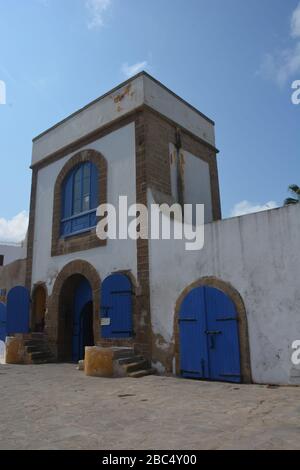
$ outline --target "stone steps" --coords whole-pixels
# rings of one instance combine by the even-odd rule
[[[118,361],[120,365],[124,365],[138,362],[144,359],[143,356],[135,355],[134,355],[130,357],[126,357],[122,359],[119,359]]]
[[[136,371],[143,370],[150,368],[149,362],[148,361],[143,359],[143,360],[125,365],[124,367],[127,373],[128,374]]]
[[[152,368],[148,368],[150,369],[140,370],[139,370],[129,373],[128,376],[132,378],[141,378],[145,376],[154,375],[156,374],[156,370]]]
[[[150,362],[142,356],[135,353],[133,348],[120,348],[119,351],[114,352],[114,356],[115,372],[117,376],[126,377],[140,378],[144,376],[151,375],[156,373],[155,369],[151,368]]]
[[[52,353],[48,344],[47,337],[42,333],[32,333],[28,335],[24,341],[24,345],[27,357],[28,357],[28,362],[32,364],[39,364],[54,363],[54,357]]]
[[[126,359],[131,357],[135,355],[134,350],[133,348],[129,347],[114,347],[112,348],[111,348],[113,352],[114,360],[122,359]]]

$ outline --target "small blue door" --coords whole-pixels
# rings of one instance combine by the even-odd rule
[[[5,341],[5,339],[7,335],[6,332],[6,306],[4,303],[0,302],[0,341],[6,342]]]
[[[114,274],[105,279],[102,284],[101,303],[101,334],[103,338],[126,338],[131,337],[133,333],[132,316],[132,285],[130,280],[126,275],[120,274]]]
[[[204,379],[209,377],[209,367],[207,346],[205,337],[206,325],[206,321],[205,314],[200,315],[200,312],[205,312],[205,294],[204,290],[193,289],[184,299],[181,307],[179,321],[181,364],[181,372],[183,377],[201,378]],[[204,341],[199,341],[199,336],[205,339]]]
[[[18,286],[11,289],[8,294],[7,299],[7,334],[9,335],[19,333],[29,333],[29,325],[30,303],[30,297],[29,290],[22,286]]]
[[[78,286],[75,292],[74,300],[73,323],[72,348],[72,361],[77,362],[84,358],[84,347],[93,345],[87,342],[93,342],[92,334],[93,328],[93,320],[87,322],[85,317],[93,315],[92,300],[92,290],[89,282],[85,279],[83,279]],[[89,331],[86,331],[88,327]]]
[[[237,320],[237,314],[235,306],[229,297],[220,290],[209,287],[200,287],[193,290],[187,295],[182,304],[179,317],[180,349],[180,363],[181,375],[185,377],[232,382],[241,382],[239,338]]]

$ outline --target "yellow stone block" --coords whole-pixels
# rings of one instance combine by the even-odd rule
[[[17,335],[13,337],[8,337],[7,336],[5,345],[6,347],[6,364],[24,364],[24,345],[22,336]]]
[[[114,352],[110,348],[106,348],[94,346],[85,348],[84,371],[87,376],[102,377],[113,377],[114,373],[113,362],[114,356]]]

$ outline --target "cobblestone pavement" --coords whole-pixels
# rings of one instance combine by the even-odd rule
[[[167,377],[151,376],[140,379],[104,379],[87,377],[70,364],[51,364],[38,366],[20,366],[0,365],[0,394],[1,398],[0,449],[183,449],[300,449],[300,388],[238,385],[201,382]]]

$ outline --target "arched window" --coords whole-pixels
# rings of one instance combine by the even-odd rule
[[[87,161],[74,167],[67,175],[63,182],[62,193],[62,197],[61,232],[61,236],[65,237],[86,231],[96,226],[96,210],[99,203],[98,186],[98,168],[91,162]]]

